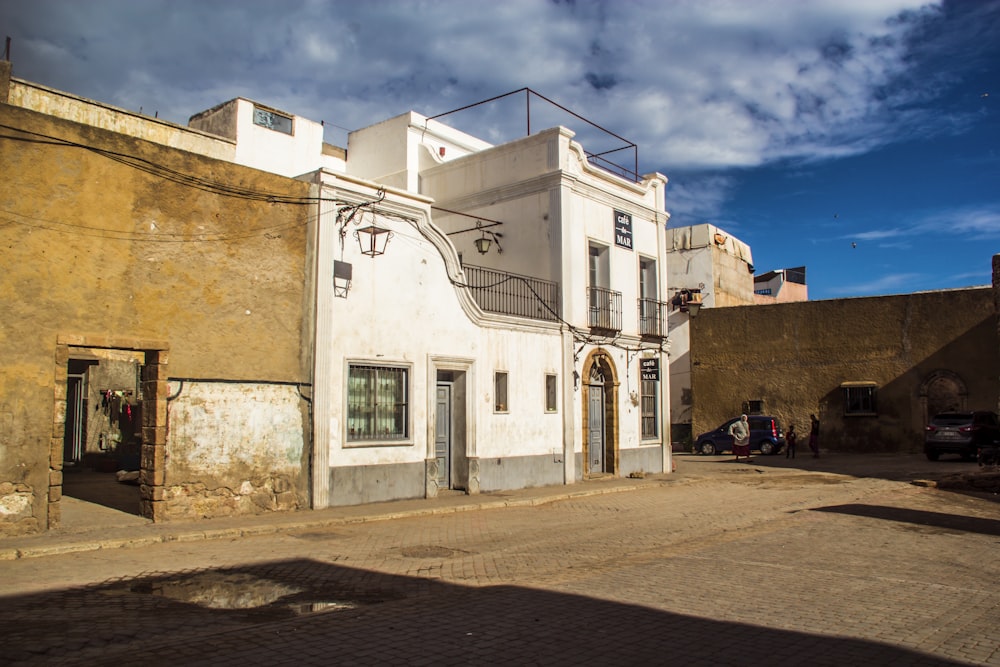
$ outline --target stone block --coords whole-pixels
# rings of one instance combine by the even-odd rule
[[[62,438],[53,437],[49,441],[49,469],[62,470],[63,466],[64,450],[63,452],[64,443]]]
[[[141,468],[146,471],[151,470],[165,470],[165,465],[166,447],[162,445],[143,444],[141,451]]]
[[[142,499],[157,502],[161,502],[166,500],[166,492],[164,486],[154,486],[140,483],[140,494]]]
[[[156,427],[142,427],[142,432],[143,446],[166,446],[166,426],[158,426]]]

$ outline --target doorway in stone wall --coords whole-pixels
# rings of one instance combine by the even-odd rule
[[[90,337],[69,337],[60,340],[56,358],[66,360],[56,368],[56,432],[50,457],[53,476],[49,497],[48,528],[62,525],[77,528],[103,524],[136,521],[141,523],[156,516],[157,481],[162,484],[166,426],[158,423],[157,415],[165,414],[158,404],[166,399],[165,382],[162,387],[157,381],[163,371],[164,350],[121,346],[118,339],[112,347],[107,340]]]
[[[141,377],[145,354],[134,351],[72,347],[67,365],[66,400],[66,416],[63,447],[63,495],[131,514],[140,515],[139,477],[142,437],[142,398]]]

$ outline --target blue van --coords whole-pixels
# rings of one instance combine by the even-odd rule
[[[762,415],[750,415],[748,419],[750,430],[750,444],[751,450],[757,450],[764,455],[771,455],[778,454],[785,447],[785,438],[777,417]],[[692,447],[692,453],[711,455],[732,451],[733,439],[728,432],[731,425],[740,420],[739,416],[727,421],[715,429],[701,434],[696,438]]]

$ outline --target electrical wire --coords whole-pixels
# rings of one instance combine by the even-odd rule
[[[343,229],[361,209],[372,208],[384,199],[384,191],[380,191],[378,200],[355,202],[320,196],[295,197],[245,188],[184,173],[137,156],[99,148],[49,135],[0,124],[0,128],[28,136],[22,136],[0,133],[0,139],[45,145],[82,149],[170,182],[218,195],[274,204],[310,206],[320,202],[329,202],[340,206],[336,212],[338,223]],[[46,230],[114,240],[140,240],[159,243],[236,241],[261,236],[267,236],[307,225],[312,219],[312,215],[292,223],[251,229],[229,234],[208,232],[193,233],[124,231],[75,224],[26,215],[5,209],[0,209],[2,213],[9,215],[8,222]],[[406,219],[383,211],[378,212],[386,217]],[[334,213],[329,211],[319,216]]]
[[[0,140],[6,140],[82,149],[170,182],[218,195],[274,204],[311,205],[320,202],[330,202],[341,206],[336,212],[341,237],[357,213],[367,208],[373,208],[386,197],[384,191],[380,190],[378,199],[359,203],[319,196],[293,197],[241,187],[184,173],[141,157],[88,145],[0,123],[0,128],[29,136],[18,136],[0,133]],[[214,234],[140,233],[104,229],[47,220],[0,209],[3,213],[43,223],[34,225],[14,219],[8,221],[51,231],[64,231],[44,226],[66,227],[83,236],[95,236],[117,240],[138,240],[157,242],[200,242],[241,240],[300,227],[308,223],[312,216],[295,223],[251,230],[236,234]],[[508,276],[490,285],[472,285],[448,278],[454,286],[470,289],[486,289],[496,287],[512,280],[521,281],[547,312],[571,332],[576,343],[600,345],[629,352],[657,349],[663,351],[662,342],[655,347],[647,346],[630,347],[619,343],[620,333],[608,340],[580,329],[560,317],[533,288],[528,280],[520,276]],[[379,215],[402,220],[407,218],[379,211]],[[432,207],[450,213],[466,214],[437,207]],[[503,222],[488,220],[496,225]]]

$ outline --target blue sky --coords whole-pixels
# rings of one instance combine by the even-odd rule
[[[992,256],[1000,247],[1000,0],[913,1],[909,0],[369,0],[0,0],[0,37],[10,36],[14,76],[176,122],[239,95],[326,123],[328,141],[344,145],[347,132],[411,110],[434,115],[527,87],[638,145],[639,171],[665,173],[671,227],[712,222],[751,245],[757,271],[805,265],[812,299],[889,294],[990,284]],[[513,138],[524,128],[523,99],[447,120],[495,143]],[[531,123],[536,130],[550,122],[571,126],[591,152],[604,148],[576,120],[537,109]]]

